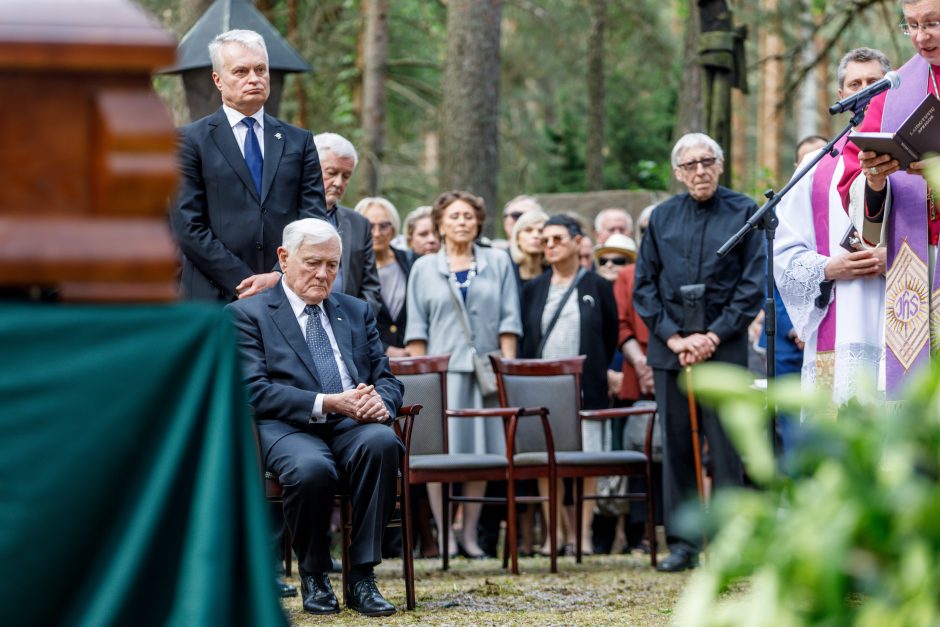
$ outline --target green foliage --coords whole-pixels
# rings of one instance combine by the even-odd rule
[[[793,462],[792,477],[773,474],[763,393],[749,388],[743,374],[721,365],[705,365],[695,370],[695,388],[701,399],[716,404],[730,435],[745,458],[749,473],[763,489],[720,492],[713,501],[708,522],[721,530],[711,544],[706,567],[694,575],[677,611],[677,623],[713,625],[842,625],[901,626],[936,625],[940,619],[940,482],[940,369],[916,378],[907,390],[905,403],[887,406],[866,395],[839,409],[837,420],[812,417],[832,414],[829,398],[800,393],[798,381],[782,381],[770,394],[791,415],[806,406],[805,438]],[[722,601],[721,594],[741,578],[748,578],[748,592]]]
[[[503,45],[501,196],[510,197],[523,192],[583,192],[587,115],[586,50],[589,19],[583,0],[557,0],[536,8],[526,3],[506,3]],[[610,3],[605,40],[606,109],[604,187],[608,189],[666,189],[671,175],[668,161],[676,109],[676,91],[680,72],[677,42],[667,23],[674,10],[670,4],[648,2]],[[555,45],[560,33],[568,34],[564,45]],[[544,55],[531,52],[545,50]]]
[[[583,190],[587,110],[586,55],[590,21],[585,0],[506,0],[503,8],[501,58],[499,196],[504,200],[519,194]],[[676,21],[676,11],[690,9],[687,2],[638,1],[609,4],[605,45],[606,105],[604,186],[609,189],[630,188],[666,189],[671,175],[668,160],[681,72],[681,20]],[[390,3],[388,59],[386,85],[385,152],[380,169],[382,194],[390,198],[403,214],[418,205],[431,203],[439,192],[437,143],[441,118],[441,76],[446,46],[446,1],[396,0]],[[359,99],[361,78],[357,63],[362,27],[362,0],[321,0],[297,3],[297,30],[292,39],[302,56],[314,67],[310,74],[288,76],[279,114],[293,124],[304,122],[313,132],[334,131],[361,143]],[[199,16],[200,7],[180,0],[139,0],[163,25],[181,38]],[[288,35],[288,3],[284,0],[256,2],[282,34]],[[154,85],[182,118],[184,104],[178,79],[166,77]],[[350,205],[362,196],[360,179],[354,175],[345,201]]]

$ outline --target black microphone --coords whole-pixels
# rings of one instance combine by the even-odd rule
[[[888,71],[883,78],[860,91],[836,103],[829,108],[829,113],[832,115],[844,112],[849,110],[854,111],[860,103],[867,104],[874,96],[890,89],[896,89],[900,84],[901,80],[899,75],[893,71]]]

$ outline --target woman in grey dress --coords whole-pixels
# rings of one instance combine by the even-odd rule
[[[476,382],[471,353],[458,316],[466,316],[477,354],[498,351],[505,357],[515,357],[518,338],[521,334],[519,297],[509,255],[504,251],[478,246],[475,241],[481,233],[486,214],[482,199],[466,192],[453,191],[440,194],[433,207],[432,220],[444,243],[438,254],[426,255],[416,260],[408,281],[406,346],[410,355],[451,354],[447,379],[448,405],[451,409],[496,406],[498,401],[495,395],[484,398]],[[453,453],[505,453],[505,443],[502,422],[498,419],[475,418],[471,419],[451,419],[449,426],[449,450]],[[482,504],[466,502],[463,506],[462,546],[467,555],[477,558],[484,555],[478,544],[477,527]],[[432,483],[429,487],[433,512],[440,530],[441,516],[441,487]],[[486,482],[468,482],[463,485],[464,495],[483,496]],[[449,546],[456,546],[455,537]]]

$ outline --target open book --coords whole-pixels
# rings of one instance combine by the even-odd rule
[[[940,153],[940,100],[929,93],[919,106],[914,110],[894,133],[878,132],[860,133],[854,132],[849,135],[849,140],[856,144],[862,151],[870,151],[880,154],[889,154],[898,161],[901,170],[906,170],[912,162],[920,161],[928,153]]]

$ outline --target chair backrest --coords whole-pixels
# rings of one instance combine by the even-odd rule
[[[562,359],[506,359],[491,357],[498,384],[501,405],[505,407],[546,407],[549,411],[549,421],[556,451],[580,451],[582,447],[580,420],[577,414],[581,407],[581,375],[585,356]],[[520,420],[517,430],[515,448],[517,453],[544,451],[546,446],[540,421],[529,418]]]
[[[389,358],[391,372],[404,384],[403,405],[421,404],[423,407],[412,429],[410,455],[438,454],[447,452],[447,420],[444,415],[447,405],[446,376],[450,354],[415,357]]]

